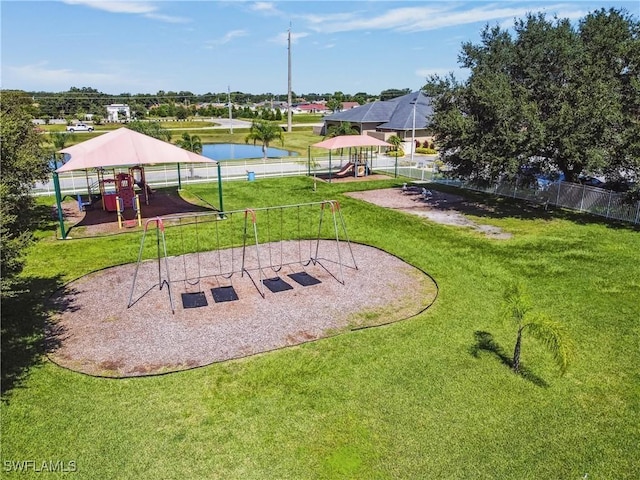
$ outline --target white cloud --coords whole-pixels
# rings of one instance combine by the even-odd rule
[[[191,20],[183,17],[179,17],[158,13],[158,7],[151,2],[143,1],[111,0],[63,0],[64,3],[71,5],[81,5],[111,13],[132,14],[140,15],[150,19],[170,23],[186,23]]]
[[[287,45],[288,41],[288,32],[284,32],[279,34],[273,38],[269,40],[272,42],[281,45]],[[309,34],[305,32],[291,32],[291,43],[294,44],[300,39],[309,36]]]
[[[253,11],[275,15],[281,14],[281,12],[276,8],[274,3],[270,2],[255,2],[249,7]]]
[[[249,34],[246,30],[238,29],[240,30],[234,30],[227,32],[223,37],[207,42],[210,47],[223,45],[228,43],[234,39],[245,36]]]
[[[155,12],[157,8],[149,2],[139,1],[122,1],[116,0],[112,1],[106,0],[64,0],[64,3],[71,5],[82,5],[96,9],[106,11],[112,13],[119,13],[142,14]]]
[[[35,64],[16,66],[7,66],[4,68],[6,76],[7,84],[21,85],[21,88],[28,90],[30,85],[46,85],[52,89],[67,89],[73,86],[99,86],[102,88],[115,86],[125,82],[119,69],[120,74],[97,72],[93,72],[79,71],[68,68],[51,68],[46,61]],[[127,78],[126,81],[131,81],[131,78]]]
[[[457,4],[435,4],[390,9],[377,15],[370,15],[361,11],[348,14],[314,15],[303,16],[312,30],[326,33],[365,30],[393,30],[405,32],[425,31],[474,23],[501,22],[513,22],[514,18],[521,17],[530,12],[539,11],[541,7],[508,5],[500,3],[476,6],[462,11]],[[579,18],[586,13],[581,10],[574,9],[566,5],[559,4],[545,6],[544,10],[551,13],[557,11],[559,17]]]

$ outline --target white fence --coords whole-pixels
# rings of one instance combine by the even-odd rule
[[[473,183],[459,180],[437,179],[435,182],[456,186],[462,188],[503,196],[522,199],[540,204],[552,205],[600,216],[610,219],[619,220],[636,224],[640,224],[640,200],[634,204],[627,203],[623,194],[595,187],[567,182],[561,182],[553,183],[544,189],[526,188],[520,187],[515,184],[503,183],[490,186],[481,186]]]
[[[220,161],[222,181],[248,179],[251,172],[253,178],[280,177],[313,174],[324,174],[330,171],[336,172],[349,161],[349,156],[330,156],[313,157],[310,162],[307,156],[258,159]],[[184,185],[217,181],[219,176],[216,164],[188,164],[180,167],[180,182]],[[60,186],[62,195],[87,194],[87,185],[92,185],[98,180],[95,173],[86,175],[84,171],[72,171],[59,175]],[[166,164],[145,167],[145,180],[154,188],[178,185],[178,172],[176,164]],[[369,159],[369,164],[372,169],[394,174],[395,159],[379,154]],[[34,191],[36,195],[53,195],[55,191],[52,179],[46,182],[36,184]],[[114,173],[127,172],[127,167],[113,169]],[[398,175],[403,175],[402,171],[409,167],[398,167]]]

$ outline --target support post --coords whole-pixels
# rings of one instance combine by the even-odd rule
[[[56,203],[58,218],[61,234],[61,239],[66,239],[66,232],[64,224],[64,219],[62,207],[62,200],[60,188],[59,177],[57,172],[53,172],[53,178],[55,193]]]
[[[181,180],[180,163],[177,163],[177,167],[178,185],[178,190],[180,190],[182,189]]]
[[[218,186],[218,190],[219,204],[220,212],[224,212],[223,200],[222,183],[221,164],[218,160],[217,164]]]

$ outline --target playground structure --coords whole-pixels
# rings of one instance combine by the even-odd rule
[[[373,160],[379,148],[383,147],[387,148],[393,146],[385,141],[367,135],[344,135],[328,138],[311,146],[321,148],[328,150],[329,155],[328,177],[329,182],[334,178],[344,178],[349,176],[360,177],[370,175],[372,170]],[[342,151],[348,149],[348,163],[340,166],[338,172],[333,172],[332,157],[331,151],[336,150]],[[311,154],[309,150],[308,175],[311,175]]]
[[[116,212],[119,228],[135,226],[142,226],[140,194],[144,200],[145,204],[149,205],[149,197],[152,191],[145,178],[144,167],[140,166],[129,167],[128,172],[116,173],[115,169],[109,171],[109,176],[104,168],[96,168],[96,179],[92,184],[87,170],[86,174],[88,195],[86,200],[81,194],[77,196],[79,210],[83,211],[92,206],[99,201],[103,210],[110,212]],[[129,209],[133,214],[133,218],[127,218]],[[141,193],[137,193],[136,187],[138,187]]]
[[[370,160],[373,156],[373,152],[370,150],[364,150],[360,149],[360,152],[350,153],[348,162],[340,168],[337,172],[333,173],[333,178],[343,178],[351,176],[358,177],[367,176],[371,174],[371,164]]]
[[[233,286],[233,276],[248,277],[264,300],[267,289],[274,293],[294,288],[283,278],[286,266],[289,278],[304,287],[320,283],[305,267],[319,267],[339,283],[345,284],[344,267],[358,270],[338,201],[328,201],[182,216],[168,216],[149,219],[145,224],[131,286],[127,309],[153,290],[166,288],[172,313],[176,310],[173,291],[179,284],[183,284],[182,302],[184,308],[208,306],[202,280],[208,279],[216,285],[211,291],[214,302],[237,301],[238,296]],[[156,258],[157,283],[141,287],[136,284],[143,256]],[[147,242],[150,226],[155,232],[155,242]],[[323,238],[336,239],[330,250]],[[206,262],[202,262],[201,255],[209,251]],[[188,261],[188,250],[195,252]]]

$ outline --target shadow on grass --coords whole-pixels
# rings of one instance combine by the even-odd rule
[[[597,224],[604,225],[608,228],[636,231],[640,231],[640,226],[630,223],[607,218],[585,212],[579,212],[552,205],[539,204],[521,199],[517,199],[489,194],[436,183],[428,184],[428,188],[464,197],[464,201],[449,206],[462,213],[480,217],[495,218],[539,219],[547,220],[560,219],[583,225]]]
[[[15,296],[2,299],[1,324],[1,397],[3,402],[9,402],[11,393],[14,389],[21,387],[32,369],[42,364],[45,354],[59,346],[64,334],[50,319],[52,314],[74,308],[69,301],[60,301],[55,298],[66,298],[64,288],[56,296],[50,297],[62,284],[61,277],[47,278],[32,277],[20,280],[14,287]]]
[[[480,357],[481,352],[488,352],[497,358],[504,365],[511,369],[513,368],[512,358],[506,354],[504,350],[494,339],[491,333],[484,331],[474,331],[475,342],[469,349],[470,354],[476,358]],[[546,388],[549,386],[547,382],[533,373],[521,363],[518,375],[529,381],[537,386]]]

